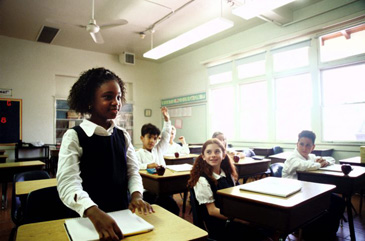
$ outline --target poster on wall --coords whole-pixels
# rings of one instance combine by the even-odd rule
[[[22,100],[20,99],[4,98],[0,98],[0,144],[13,144],[17,142],[22,139]]]

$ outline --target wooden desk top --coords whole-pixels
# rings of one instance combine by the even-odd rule
[[[21,162],[16,162],[0,163],[0,168],[4,169],[9,168],[20,167],[37,166],[45,166],[45,163],[40,161],[23,161]]]
[[[200,155],[194,154],[189,154],[187,155],[181,155],[177,158],[174,156],[164,156],[164,159],[167,160],[177,160],[186,159],[195,158],[199,156]]]
[[[139,172],[142,177],[146,177],[146,178],[158,180],[159,179],[168,179],[176,177],[187,176],[191,175],[190,174],[190,171],[184,171],[176,172],[166,168],[164,175],[160,176],[156,174],[158,173],[152,174],[149,173],[145,170],[140,170]]]
[[[345,177],[349,179],[353,179],[365,175],[365,167],[355,166],[353,166],[353,170],[346,176],[341,172],[333,171],[319,170],[321,169],[310,171],[297,171],[298,174],[318,175],[323,175],[339,177]],[[335,164],[336,166],[340,166],[340,164]]]
[[[0,154],[0,158],[7,158],[8,156],[9,155],[2,154],[1,156]]]
[[[124,238],[123,240],[137,241],[152,240],[166,241],[175,240],[179,241],[186,240],[206,240],[207,232],[199,228],[185,220],[169,212],[161,207],[156,205],[152,205],[156,213],[147,215],[136,213],[155,227],[153,231],[137,235]],[[18,228],[16,240],[19,241],[35,241],[42,240],[65,241],[69,240],[64,227],[64,219],[59,220],[44,222],[22,225]]]
[[[32,191],[44,188],[53,186],[57,186],[57,182],[56,178],[52,178],[50,179],[33,180],[29,181],[17,182],[15,183],[16,187],[16,195],[18,196],[22,195],[26,195],[30,193]]]
[[[365,163],[362,163],[361,161],[361,157],[359,156],[355,156],[357,157],[353,157],[345,159],[339,160],[339,163],[342,164],[348,164],[361,166],[365,166]]]
[[[263,204],[273,207],[283,209],[291,208],[296,206],[323,193],[328,192],[336,188],[334,185],[322,184],[302,181],[302,189],[298,192],[288,197],[281,197],[240,190],[240,185],[230,188],[218,190],[217,194],[240,200]],[[284,177],[280,179],[284,184],[286,180]],[[266,177],[269,178],[277,178],[275,177]],[[259,180],[255,182],[259,182]]]
[[[267,163],[272,161],[270,159],[266,159],[256,160],[250,157],[244,157],[246,158],[241,158],[238,163],[234,163],[236,166],[253,165],[261,163]]]

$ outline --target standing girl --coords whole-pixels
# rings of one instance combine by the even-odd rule
[[[57,176],[59,196],[66,206],[75,211],[81,216],[89,217],[102,240],[119,240],[124,237],[116,222],[106,213],[129,208],[134,213],[136,209],[140,212],[149,213],[154,212],[150,205],[142,200],[143,187],[141,178],[138,171],[139,169],[136,155],[129,134],[123,129],[115,125],[113,121],[125,100],[125,87],[123,81],[115,74],[105,68],[95,68],[84,72],[72,87],[68,99],[69,108],[87,117],[80,125],[69,130],[64,134],[60,150]]]
[[[234,186],[237,184],[238,176],[232,160],[226,153],[225,148],[222,143],[222,142],[215,138],[205,142],[202,148],[202,154],[195,160],[188,183],[188,187],[192,189],[192,194],[196,196],[191,198],[196,200],[197,210],[202,218],[209,234],[209,238],[216,240],[235,240],[245,238],[245,240],[261,240],[265,238],[258,232],[246,224],[246,222],[241,220],[236,219],[227,226],[227,222],[228,218],[220,213],[220,203],[217,197],[217,190]]]

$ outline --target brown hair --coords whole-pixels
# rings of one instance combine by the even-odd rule
[[[205,142],[202,148],[202,152],[196,159],[190,174],[190,178],[188,181],[188,187],[193,188],[196,184],[198,182],[199,178],[203,174],[204,174],[211,180],[216,184],[217,184],[217,180],[213,177],[213,167],[208,164],[202,157],[208,145],[213,144],[217,144],[222,151],[223,153],[224,159],[223,159],[220,167],[225,173],[227,177],[233,176],[236,182],[238,179],[238,175],[236,169],[232,160],[226,153],[225,147],[223,146],[222,142],[215,138],[211,139],[210,139]]]

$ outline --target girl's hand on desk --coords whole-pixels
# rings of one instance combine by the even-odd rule
[[[101,210],[96,206],[92,206],[85,211],[85,215],[91,220],[95,228],[99,235],[99,239],[104,241],[105,240],[109,240],[118,241],[123,238],[123,234],[114,219],[107,214]]]
[[[132,195],[131,201],[129,205],[129,208],[134,214],[136,210],[136,208],[141,215],[142,211],[145,215],[149,213],[151,213],[150,214],[155,212],[149,203],[145,202],[142,198],[142,195],[138,192],[134,192]]]

